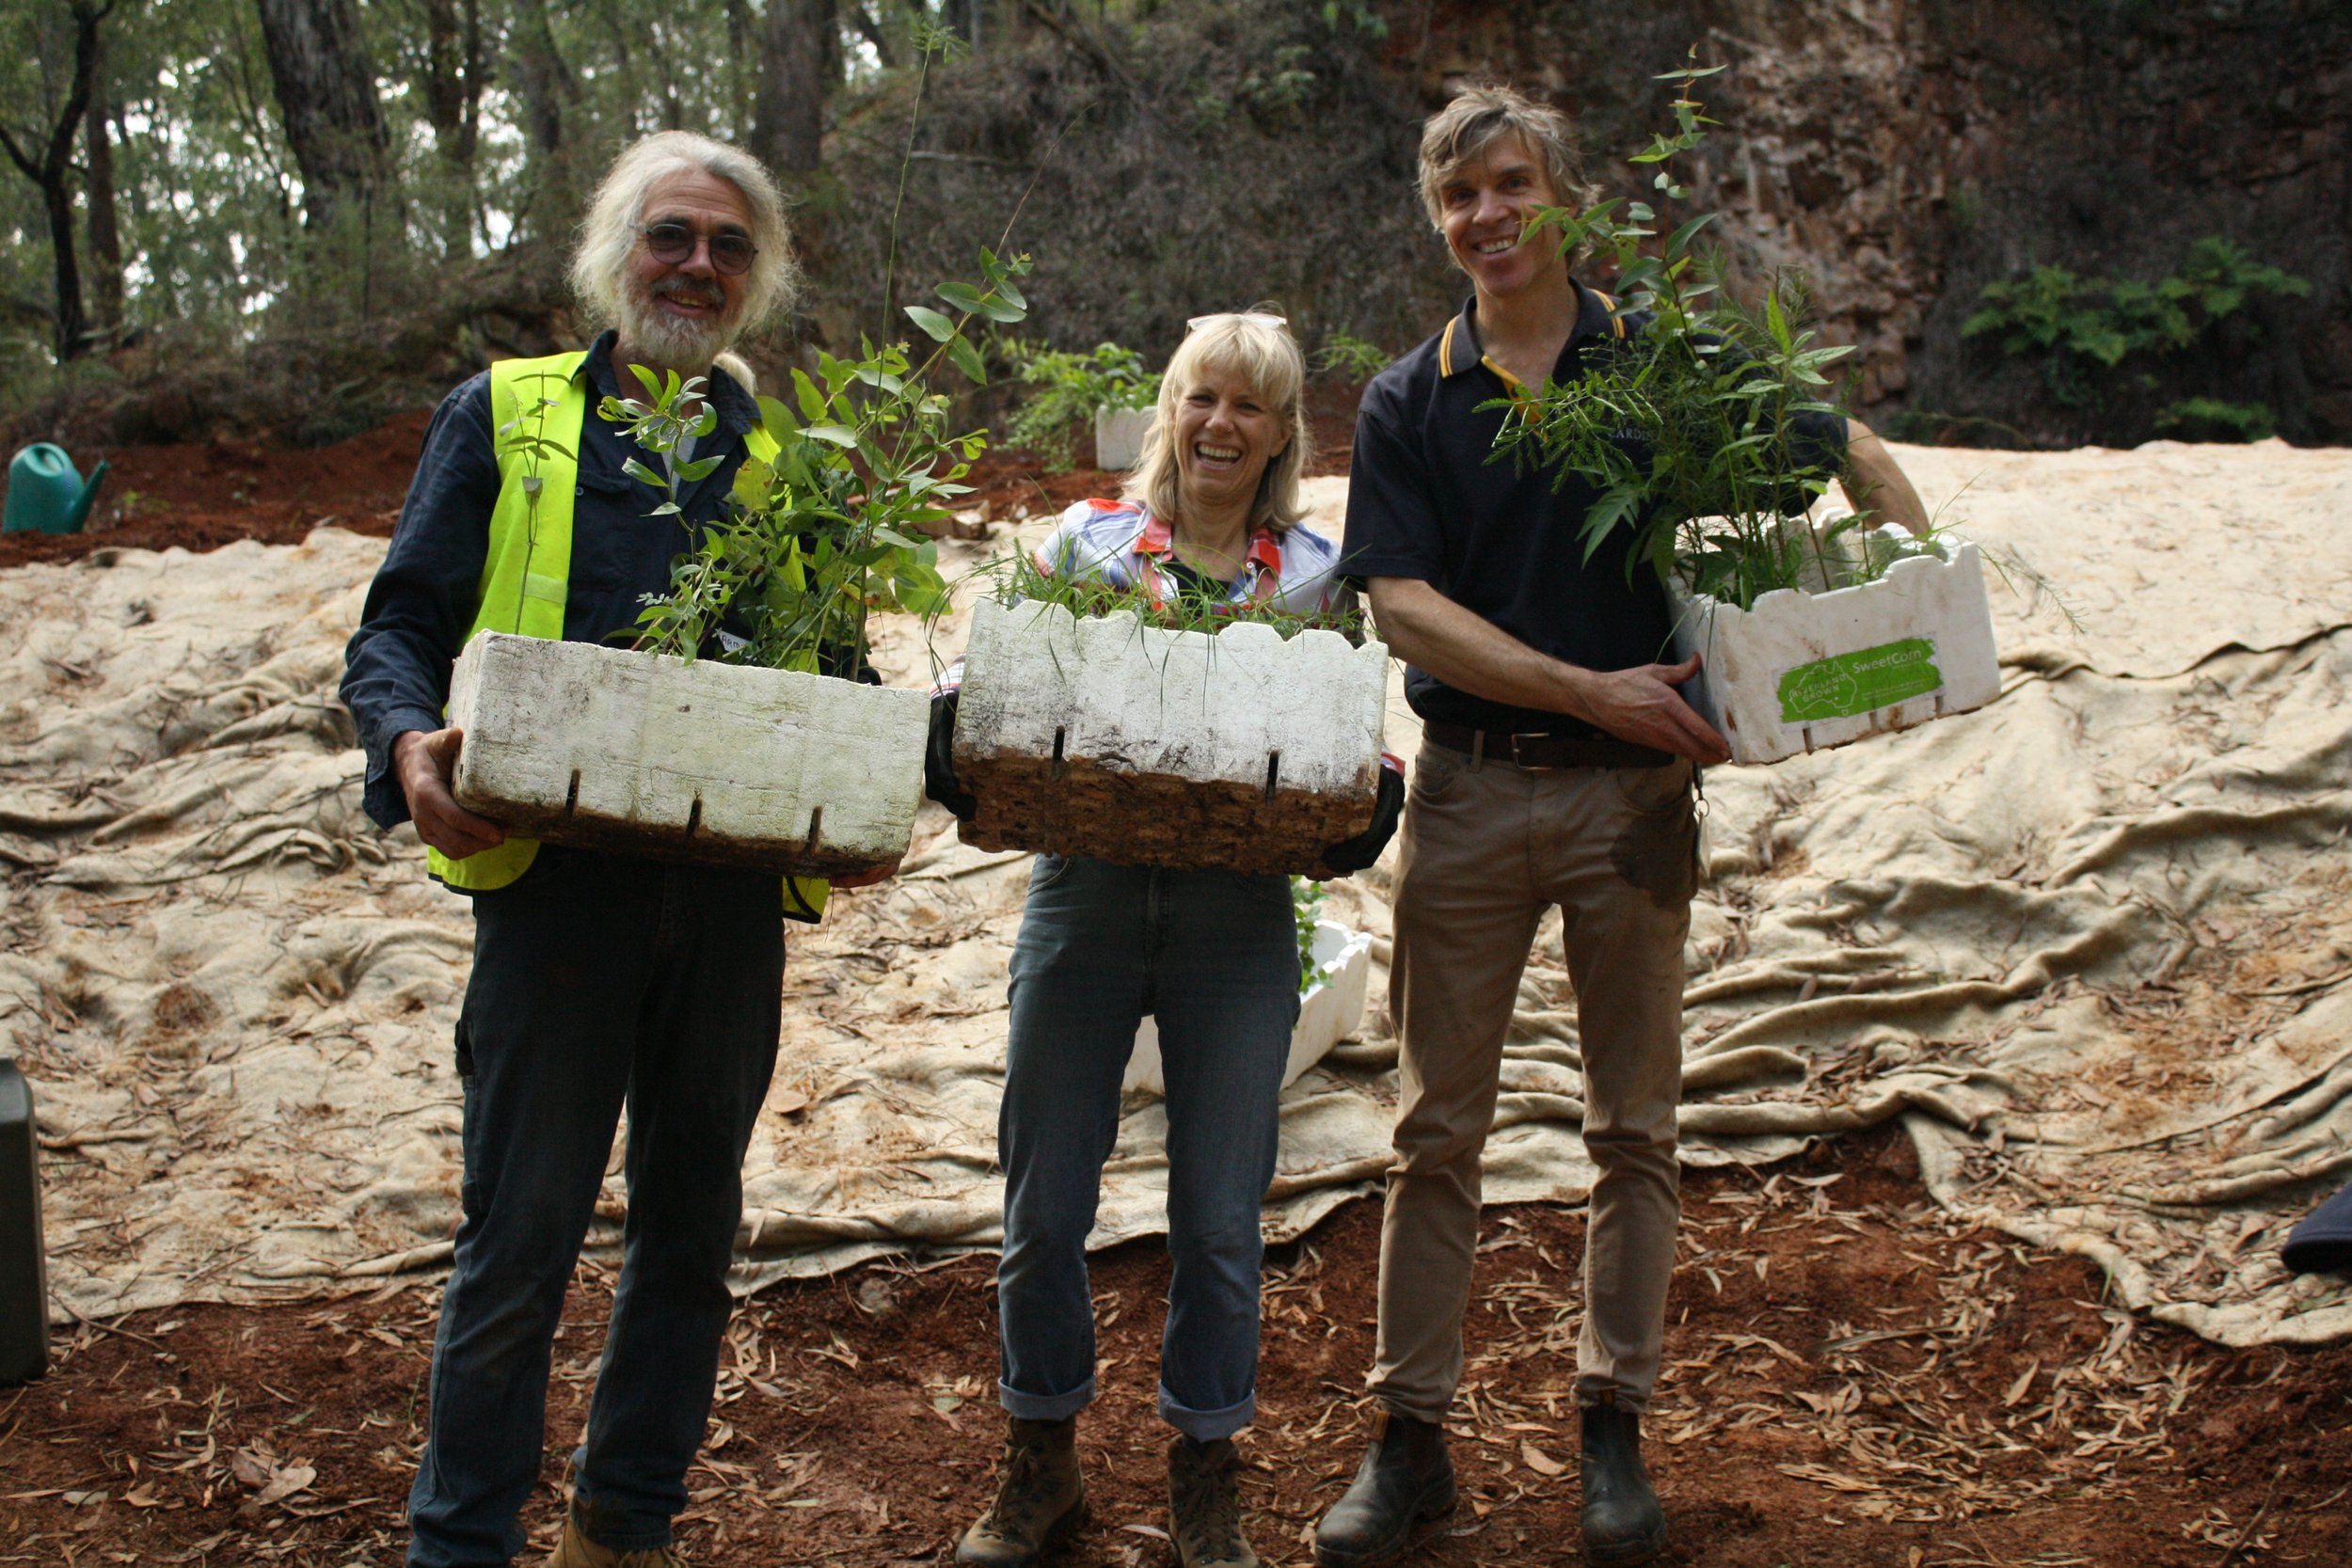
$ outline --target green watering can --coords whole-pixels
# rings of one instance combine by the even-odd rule
[[[85,483],[64,450],[51,443],[31,445],[17,452],[9,465],[2,532],[34,531],[67,535],[81,531],[109,466],[102,459]]]

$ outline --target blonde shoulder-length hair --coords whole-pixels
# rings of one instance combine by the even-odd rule
[[[1263,312],[1233,312],[1200,318],[1166,367],[1142,460],[1123,489],[1126,499],[1142,503],[1154,515],[1174,522],[1180,509],[1177,413],[1198,378],[1206,372],[1238,373],[1279,416],[1289,431],[1289,441],[1266,464],[1252,508],[1248,526],[1284,533],[1303,516],[1298,483],[1310,455],[1310,436],[1303,404],[1306,368],[1300,349],[1279,319]]]

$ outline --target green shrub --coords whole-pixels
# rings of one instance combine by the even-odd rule
[[[1295,876],[1291,879],[1300,971],[1300,989],[1302,993],[1321,979],[1312,950],[1318,924],[1323,914],[1326,894],[1322,884],[1306,878]]]
[[[948,600],[929,531],[946,520],[986,436],[948,431],[949,399],[928,380],[946,360],[975,383],[985,383],[984,366],[966,331],[976,317],[1004,325],[1023,320],[1027,307],[1013,280],[1030,268],[1025,255],[1003,259],[983,248],[980,285],[948,281],[935,292],[958,317],[920,304],[903,309],[936,346],[918,362],[902,343],[866,344],[856,361],[819,354],[817,374],[793,371],[791,402],[760,396],[763,429],[777,444],[773,460],[747,456],[733,481],[727,517],[673,562],[670,593],[650,597],[635,629],[636,646],[691,659],[700,654],[728,662],[852,677],[866,659],[866,616],[875,610],[934,616]],[[629,459],[625,469],[663,497],[652,515],[680,515],[677,487],[713,472],[723,453],[681,461],[676,451],[687,436],[707,436],[717,425],[699,386],[631,366],[648,396],[605,400],[598,412],[622,426],[654,463]],[[524,483],[535,508],[536,468]]]
[[[2262,403],[2237,403],[2200,396],[2178,401],[2158,411],[2153,420],[2158,430],[2185,441],[2252,442],[2268,438],[2275,434],[2275,421],[2270,406]]]
[[[1346,381],[1366,382],[1392,362],[1392,357],[1375,344],[1341,327],[1333,329],[1326,338],[1324,345],[1315,357],[1315,369],[1329,373],[1336,373]]]
[[[1962,327],[1963,337],[1993,336],[2005,355],[2040,359],[2045,383],[2058,404],[2070,408],[2100,407],[2126,359],[2177,355],[2197,345],[2216,324],[2237,313],[2255,293],[2299,296],[2309,293],[2309,282],[2255,260],[2241,247],[2221,236],[2207,236],[2192,245],[2179,271],[2152,282],[2079,276],[2065,267],[2040,264],[2022,277],[1985,285],[1979,296],[1986,302]]]
[[[1043,457],[1050,471],[1064,472],[1075,464],[1075,432],[1089,428],[1097,408],[1139,409],[1152,407],[1159,394],[1160,375],[1145,370],[1141,355],[1113,342],[1103,342],[1088,353],[1034,348],[1009,338],[1001,345],[1024,384],[1036,388],[1024,402],[1006,429],[1006,443],[1034,451]]]
[[[1832,525],[1830,540],[1781,525],[1783,515],[1803,511],[1835,475],[1831,467],[1810,460],[1795,425],[1801,416],[1835,413],[1825,369],[1850,349],[1818,344],[1805,321],[1806,293],[1800,279],[1775,277],[1753,309],[1728,297],[1717,262],[1703,261],[1691,242],[1715,214],[1690,216],[1656,245],[1665,204],[1689,200],[1691,190],[1675,177],[1675,160],[1702,143],[1708,119],[1691,89],[1717,70],[1693,66],[1662,76],[1682,89],[1672,105],[1677,124],[1631,160],[1653,167],[1657,205],[1611,198],[1583,210],[1546,209],[1530,225],[1556,230],[1564,256],[1589,247],[1614,260],[1626,309],[1650,317],[1641,331],[1585,358],[1581,375],[1492,404],[1508,411],[1497,451],[1551,469],[1558,485],[1581,477],[1598,493],[1581,526],[1587,561],[1621,528],[1629,532],[1627,568],[1679,577],[1693,592],[1746,608],[1764,592],[1799,586],[1836,533],[1860,526],[1854,517]]]

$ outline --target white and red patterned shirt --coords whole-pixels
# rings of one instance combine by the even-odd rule
[[[1173,559],[1172,526],[1137,502],[1090,498],[1072,504],[1034,553],[1036,566],[1053,578],[1091,578],[1116,589],[1139,589],[1157,606],[1174,595],[1174,585],[1163,565]],[[1260,527],[1250,537],[1242,572],[1227,592],[1231,602],[1264,604],[1295,613],[1354,610],[1356,594],[1341,578],[1339,546],[1301,525],[1281,532]]]

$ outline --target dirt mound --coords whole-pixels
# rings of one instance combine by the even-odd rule
[[[118,449],[72,455],[85,469],[102,456],[112,466],[87,528],[80,534],[56,536],[26,532],[0,535],[0,567],[77,560],[100,548],[184,548],[200,552],[248,538],[273,544],[298,544],[322,522],[374,536],[389,535],[415,468],[430,410],[417,410],[332,446],[308,450],[274,449],[245,440]]]
[[[276,447],[249,439],[73,451],[75,462],[86,470],[101,457],[112,466],[87,529],[75,535],[0,534],[0,567],[77,560],[98,549],[128,547],[203,551],[248,538],[268,544],[298,544],[322,522],[369,535],[389,536],[414,471],[432,410],[420,408],[332,446],[311,449]],[[1052,515],[1078,499],[1117,495],[1127,475],[1085,467],[1056,474],[1044,471],[1034,452],[993,447],[976,464],[969,502],[993,520]],[[1317,455],[1310,474],[1346,474],[1359,388],[1320,382],[1309,390],[1309,410]]]

